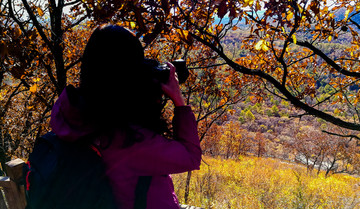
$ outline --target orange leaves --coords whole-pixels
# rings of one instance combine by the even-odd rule
[[[29,88],[30,93],[31,92],[32,93],[36,93],[36,92],[38,88],[37,84],[35,84],[33,85]]]
[[[182,40],[189,45],[191,45],[193,43],[193,39],[191,35],[189,35],[189,31],[182,29],[176,29],[176,31],[180,38]]]
[[[289,11],[286,17],[287,21],[291,21],[294,15],[295,14],[291,11]]]
[[[18,26],[16,28],[15,26],[14,32],[14,36],[16,39],[20,37],[22,33],[22,32]]]
[[[38,13],[40,17],[44,16],[44,11],[39,7],[36,8]]]

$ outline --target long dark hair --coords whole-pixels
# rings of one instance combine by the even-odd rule
[[[80,90],[84,97],[86,106],[84,112],[85,118],[93,123],[100,129],[124,128],[129,130],[132,125],[139,125],[151,129],[160,134],[165,131],[167,131],[165,122],[161,119],[162,101],[162,90],[159,82],[152,78],[151,71],[144,66],[144,51],[141,42],[128,30],[120,26],[114,25],[105,25],[95,29],[88,42],[83,55],[81,68],[80,85]]]

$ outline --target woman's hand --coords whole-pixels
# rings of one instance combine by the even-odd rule
[[[167,64],[170,69],[170,73],[169,78],[167,83],[163,84],[161,84],[161,87],[163,91],[173,102],[175,106],[185,106],[185,102],[181,92],[180,89],[178,78],[176,73],[176,69],[172,63],[167,62]]]

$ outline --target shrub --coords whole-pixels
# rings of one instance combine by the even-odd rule
[[[278,105],[273,105],[271,109],[272,113],[276,116],[279,116],[279,110],[277,106]]]
[[[246,119],[251,121],[255,120],[255,116],[253,114],[249,109],[247,112],[246,110],[245,117]]]

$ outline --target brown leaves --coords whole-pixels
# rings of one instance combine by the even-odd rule
[[[228,9],[227,0],[222,0],[218,6],[217,8],[218,10],[217,14],[219,18],[223,18],[226,14],[228,11]]]
[[[237,6],[235,1],[221,0],[219,0],[215,2],[215,3],[217,10],[217,15],[219,18],[223,18],[225,15],[229,13],[229,17],[232,19],[238,18],[237,17],[238,15],[237,10],[239,10],[239,6],[238,4]],[[246,0],[244,5],[242,6],[246,7],[246,4],[252,4],[253,2],[253,0]]]
[[[0,58],[3,58],[7,56],[8,54],[8,49],[6,44],[5,41],[0,41]]]
[[[15,66],[11,68],[10,71],[11,75],[15,78],[18,79],[22,79],[25,73],[25,69],[27,68],[20,66]]]
[[[14,38],[17,39],[22,35],[22,31],[21,30],[18,26],[14,28]]]
[[[314,0],[316,1],[312,1],[310,4],[310,7],[309,7],[312,12],[313,12],[315,16],[319,15],[320,11],[320,4],[318,0]]]
[[[192,45],[194,41],[192,37],[189,33],[188,31],[181,29],[176,29],[177,32],[181,40],[185,42],[186,44],[191,45]]]

